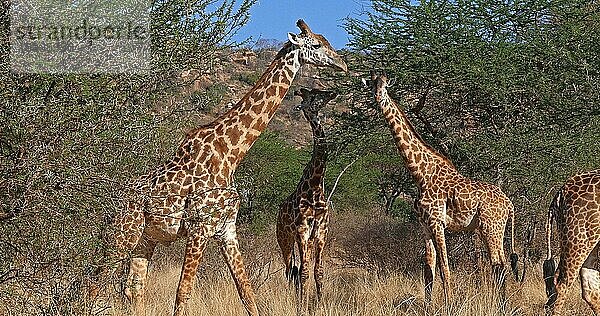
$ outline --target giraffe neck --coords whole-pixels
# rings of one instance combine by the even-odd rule
[[[307,117],[308,121],[309,120],[312,131],[313,137],[313,147],[312,156],[310,161],[304,171],[304,178],[319,179],[319,183],[322,185],[323,180],[326,166],[327,156],[327,144],[325,134],[318,118],[318,117],[311,118]]]
[[[419,186],[423,186],[427,181],[429,175],[438,167],[455,169],[451,162],[445,157],[426,144],[418,134],[408,119],[406,115],[390,97],[384,89],[381,99],[378,102],[382,110],[400,152],[407,167]]]
[[[233,172],[260,135],[266,128],[282,101],[301,66],[298,51],[288,41],[278,53],[273,61],[265,72],[246,95],[230,110],[217,120],[214,124],[217,137],[222,136],[228,139],[230,145],[223,149],[222,157],[230,156],[228,169]]]

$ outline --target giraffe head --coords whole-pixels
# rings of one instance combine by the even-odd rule
[[[370,76],[370,80],[362,79],[364,85],[371,89],[372,94],[374,95],[377,102],[381,101],[387,93],[388,80],[386,74],[376,74],[375,71],[371,71]]]
[[[289,42],[300,51],[299,57],[301,63],[324,67],[330,67],[347,72],[347,65],[343,60],[336,52],[327,40],[322,35],[313,33],[306,23],[302,20],[298,20],[297,25],[302,32],[299,34],[288,33]]]
[[[304,88],[300,88],[302,89],[295,91],[294,95],[302,98],[302,103],[295,107],[296,110],[302,110],[305,116],[310,120],[317,119],[319,112],[324,106],[337,97],[337,95],[335,92],[316,89],[309,90]]]

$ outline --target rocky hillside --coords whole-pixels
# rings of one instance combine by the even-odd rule
[[[215,66],[212,74],[202,74],[193,69],[182,71],[181,80],[184,85],[183,92],[184,98],[193,101],[196,95],[208,94],[214,106],[209,106],[204,113],[206,116],[203,121],[209,122],[232,107],[249,91],[271,62],[278,50],[270,48],[256,51],[245,49],[229,52],[221,56],[219,65]],[[318,78],[318,70],[305,66],[296,77],[290,90],[268,128],[281,134],[286,141],[295,147],[301,147],[311,142],[311,136],[309,126],[299,111],[293,109],[301,101],[301,97],[295,97],[293,92],[301,87],[327,89],[326,85]]]

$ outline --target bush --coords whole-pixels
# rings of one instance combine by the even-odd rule
[[[251,86],[258,81],[262,73],[255,71],[253,72],[242,73],[235,77],[234,79],[238,80]]]
[[[0,94],[0,211],[0,313],[19,310],[19,315],[85,315],[91,312],[91,301],[86,299],[88,276],[102,261],[113,216],[122,206],[122,195],[130,182],[172,154],[183,134],[183,130],[198,123],[183,108],[184,104],[166,101],[179,96],[182,90],[179,75],[182,69],[198,69],[202,72],[210,72],[217,59],[218,52],[231,46],[231,36],[248,20],[248,11],[254,1],[239,2],[224,0],[215,5],[214,1],[173,1],[156,3],[152,10],[153,66],[150,75],[120,74],[17,74],[8,72],[8,10],[0,10],[0,81],[3,85]],[[8,8],[9,2],[1,1],[2,9]]]

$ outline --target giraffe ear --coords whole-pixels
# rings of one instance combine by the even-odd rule
[[[396,79],[394,78],[390,80],[388,80],[387,86],[390,87],[394,86],[396,82]]]
[[[377,72],[376,74],[375,70],[371,70],[370,73],[371,80],[373,80],[374,81],[377,77]]]
[[[288,33],[288,39],[292,44],[296,45],[300,45],[299,40],[298,42],[298,37],[297,35],[292,33]]]

